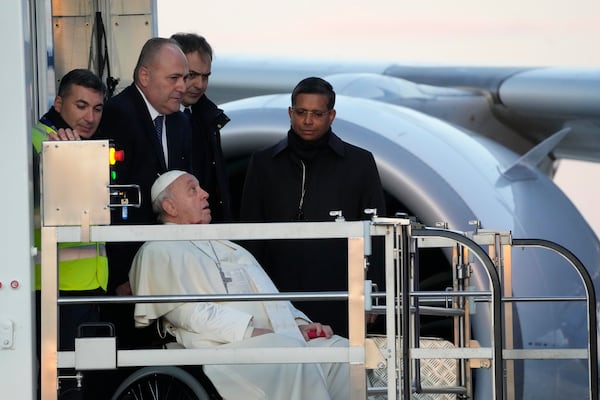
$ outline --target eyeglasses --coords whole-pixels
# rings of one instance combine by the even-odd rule
[[[310,115],[311,113],[313,117],[317,119],[321,119],[323,118],[331,112],[331,110],[324,111],[316,110],[308,110],[300,108],[291,107],[292,112],[298,117],[304,117]]]

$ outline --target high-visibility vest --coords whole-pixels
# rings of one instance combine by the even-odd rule
[[[58,285],[60,290],[69,291],[75,291],[94,290],[100,288],[106,290],[108,279],[108,263],[104,243],[89,242],[83,243],[60,243],[58,247],[59,275]],[[35,204],[34,211],[35,228],[34,235],[34,243],[38,250],[38,255],[36,261],[36,289],[40,290],[41,284],[41,223],[40,204]],[[38,157],[41,152],[43,141],[47,140],[49,133],[54,133],[54,129],[42,123],[38,122],[33,128],[32,135],[32,142],[34,150],[34,157]],[[33,187],[37,193],[39,198],[39,187]],[[33,172],[39,174],[39,171]]]

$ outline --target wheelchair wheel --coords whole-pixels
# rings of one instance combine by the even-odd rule
[[[158,366],[154,367],[145,367],[138,370],[132,374],[120,384],[111,400],[142,400],[146,399],[159,400],[210,400],[211,398],[203,387],[192,375],[180,368],[168,366]]]

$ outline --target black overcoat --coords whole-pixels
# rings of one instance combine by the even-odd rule
[[[191,107],[192,111],[191,117],[192,125],[192,169],[193,173],[199,181],[201,187],[209,193],[209,202],[213,222],[229,222],[233,221],[229,180],[225,166],[225,162],[221,145],[220,131],[230,119],[209,99],[204,95]]]
[[[371,218],[363,210],[376,207],[380,216],[385,214],[385,205],[383,191],[374,158],[370,152],[345,142],[331,132],[328,145],[306,164],[304,194],[302,209],[303,221],[333,221],[328,212],[341,210],[346,220],[353,221]],[[276,240],[249,247],[261,263],[280,291],[347,291],[347,248],[345,240],[319,240]],[[287,138],[274,146],[253,154],[247,172],[241,203],[241,220],[249,222],[279,222],[292,221],[296,219],[302,194],[303,180],[302,166],[291,150]],[[332,325],[335,332],[346,336],[348,320],[346,303],[330,302],[304,302],[295,304],[314,321]]]

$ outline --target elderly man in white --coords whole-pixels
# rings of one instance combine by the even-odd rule
[[[200,302],[169,304],[137,304],[135,309],[136,326],[146,326],[156,319],[165,318],[170,331],[181,345],[187,348],[214,346],[241,347],[298,347],[347,346],[347,340],[333,334],[330,326],[312,322],[288,301],[230,302],[218,303]],[[205,241],[154,241],[145,243],[136,255],[130,273],[132,292],[137,295],[254,293],[273,293],[278,292],[270,279],[250,253],[233,242],[220,240]],[[244,399],[301,400],[335,399],[344,400],[349,398],[349,370],[347,364],[290,364],[206,365],[203,369],[223,398],[230,400]],[[178,224],[208,224],[211,219],[207,193],[201,188],[193,175],[180,171],[170,171],[158,177],[151,189],[153,208],[163,223]]]

